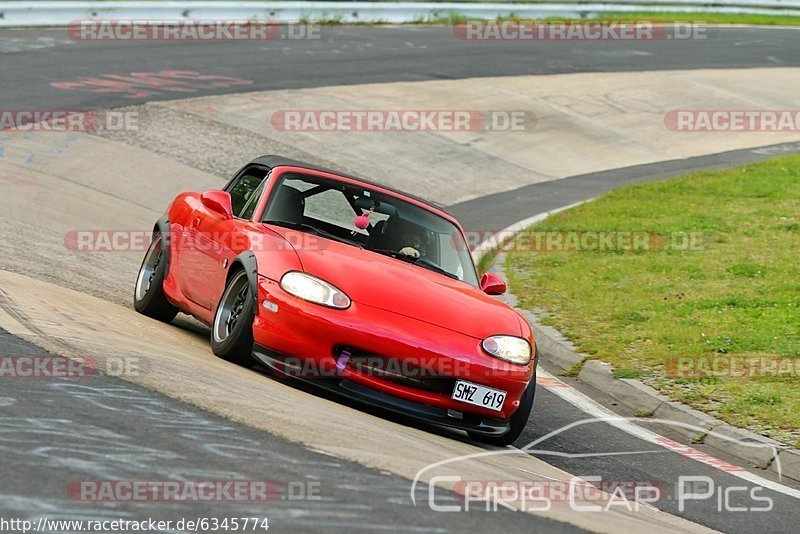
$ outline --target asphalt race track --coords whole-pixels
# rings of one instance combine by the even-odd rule
[[[266,515],[278,531],[336,529],[424,531],[521,531],[566,532],[580,529],[567,523],[507,510],[436,514],[425,504],[427,486],[417,488],[417,507],[410,502],[410,483],[405,478],[324,454],[272,434],[219,417],[131,383],[110,377],[94,377],[89,381],[5,381],[0,392],[0,450],[4,465],[14,465],[14,474],[0,479],[0,512],[16,517],[142,517],[157,515],[164,519],[208,515]],[[788,29],[708,28],[708,39],[606,44],[566,42],[520,43],[466,43],[455,40],[449,27],[325,27],[320,41],[196,43],[153,42],[113,43],[71,41],[61,30],[0,30],[0,109],[105,109],[157,101],[227,93],[421,80],[458,80],[477,77],[685,69],[734,69],[800,66],[800,31]],[[620,428],[598,421],[558,433],[565,426],[591,417],[582,406],[564,399],[558,386],[539,387],[532,417],[516,446],[520,448],[556,432],[536,447],[535,457],[577,476],[592,475],[615,481],[655,481],[666,486],[669,497],[657,503],[657,508],[715,530],[730,532],[795,532],[799,518],[796,493],[762,490],[775,504],[769,513],[726,512],[715,498],[693,502],[681,510],[673,494],[679,475],[706,476],[719,488],[745,487],[745,495],[755,483],[645,441]],[[796,142],[635,166],[548,181],[461,202],[447,207],[468,228],[503,228],[532,215],[588,199],[620,185],[682,174],[691,170],[731,165],[800,150]],[[324,500],[278,500],[266,509],[239,503],[207,510],[189,504],[163,505],[155,515],[151,504],[109,507],[70,502],[62,488],[75,479],[203,479],[226,478],[269,479],[285,489],[301,474],[308,481],[318,482]],[[88,79],[117,80],[134,72],[191,71],[248,80],[249,84],[181,92],[155,91],[137,97],[115,86],[86,85],[90,90],[65,90],[57,84],[78,84]],[[41,354],[41,350],[0,330],[0,355]],[[601,393],[563,378],[564,383],[607,406],[614,404]],[[706,445],[692,447],[736,465],[741,463]],[[677,442],[687,441],[667,427],[650,428]],[[775,474],[740,466],[774,483]],[[784,478],[780,483],[796,491],[800,484]],[[441,503],[459,502],[453,495],[439,496]],[[732,505],[748,506],[734,496]]]
[[[262,503],[215,503],[199,507],[194,503],[165,503],[159,507],[158,519],[178,521],[182,517],[269,517],[269,525],[277,530],[314,531],[334,527],[343,531],[352,529],[387,530],[402,524],[404,531],[436,531],[441,521],[440,515],[426,508],[412,509],[407,480],[308,450],[278,437],[245,427],[111,377],[99,377],[87,384],[68,379],[48,381],[46,392],[41,390],[42,385],[18,380],[3,390],[4,399],[27,399],[24,414],[3,417],[1,429],[4,464],[17,466],[15,472],[3,478],[3,512],[22,519],[34,519],[43,512],[51,519],[118,517],[120,512],[99,504],[74,502],[62,491],[71,481],[88,479],[201,480],[232,479],[274,481],[276,498],[265,511]],[[502,520],[490,511],[454,515],[448,528],[491,530],[498,518],[508,527],[524,531],[529,520],[525,515],[501,510]],[[20,356],[41,354],[41,350],[0,332],[3,350]],[[124,516],[135,518],[152,516],[144,502],[124,510]],[[579,530],[555,521],[542,520],[539,526],[553,532],[570,532]],[[297,485],[297,473],[301,469],[308,484]],[[442,506],[456,501],[440,495],[437,500]],[[63,457],[79,455],[83,462],[63,461]],[[425,499],[427,488],[419,487],[418,498]],[[301,498],[314,493],[325,498],[317,500]]]
[[[62,106],[70,108],[110,108],[138,101],[111,92],[91,93],[61,91],[47,85],[53,82],[67,82],[110,74],[124,75],[136,71],[185,70],[253,80],[251,85],[215,91],[219,92],[268,90],[399,81],[411,81],[533,74],[717,68],[747,68],[800,65],[800,34],[793,29],[709,28],[706,40],[660,40],[634,43],[614,41],[604,43],[547,41],[535,43],[515,42],[466,42],[455,39],[449,27],[336,28],[324,27],[319,40],[205,43],[179,42],[119,42],[73,41],[57,30],[0,30],[3,77],[2,105],[8,109]],[[147,100],[182,98],[185,94],[154,95]]]

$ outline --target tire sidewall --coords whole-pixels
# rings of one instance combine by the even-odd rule
[[[152,248],[160,238],[161,253],[162,257],[154,271],[152,283],[141,299],[137,299],[137,287],[134,288],[134,309],[138,312],[153,317],[168,318],[170,319],[176,315],[178,311],[167,299],[163,289],[163,283],[167,275],[167,270],[169,262],[169,249],[165,247],[166,239],[160,232],[154,231],[151,243],[143,259],[137,274],[137,286],[141,272],[144,267],[148,256]]]
[[[253,342],[252,330],[254,315],[254,302],[245,271],[240,271],[228,281],[215,310],[214,317],[211,327],[211,346],[214,353],[226,360],[237,360],[241,362],[249,360]],[[218,317],[217,312],[231,285],[238,282],[242,277],[248,285],[248,294],[242,310],[242,317],[235,325],[233,329],[224,340],[220,341],[215,340],[214,332]],[[246,357],[240,355],[243,351],[247,351]]]

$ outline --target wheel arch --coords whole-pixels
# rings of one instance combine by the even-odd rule
[[[153,230],[154,233],[158,232],[161,234],[164,246],[162,248],[165,254],[165,275],[168,275],[170,271],[172,249],[171,248],[171,237],[169,217],[166,214],[158,219],[155,224]]]
[[[226,287],[233,275],[241,270],[245,271],[247,277],[250,290],[253,301],[255,313],[258,314],[258,269],[256,256],[252,251],[247,250],[240,253],[231,263],[226,276]]]

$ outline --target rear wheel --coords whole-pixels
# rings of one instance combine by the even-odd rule
[[[163,290],[163,282],[166,276],[167,262],[167,252],[164,247],[165,241],[161,232],[155,233],[141,265],[136,281],[134,295],[134,307],[137,312],[161,321],[171,322],[180,310],[167,300]]]
[[[252,327],[254,314],[253,299],[245,271],[240,270],[231,277],[219,302],[211,329],[211,344],[213,352],[221,358],[231,362],[243,365],[253,363],[252,356],[253,342]]]

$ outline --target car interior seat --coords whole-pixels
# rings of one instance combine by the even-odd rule
[[[270,207],[268,215],[268,219],[290,222],[303,223],[305,204],[305,199],[302,193],[298,190],[290,186],[282,185],[277,193],[276,197]]]
[[[384,220],[379,221],[370,229],[366,244],[366,248],[371,249],[387,249],[388,247],[386,243],[387,239],[386,230],[387,221]]]

